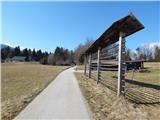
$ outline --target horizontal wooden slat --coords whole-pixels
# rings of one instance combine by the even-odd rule
[[[118,69],[114,68],[104,68],[100,67],[100,70],[105,71],[118,71]]]

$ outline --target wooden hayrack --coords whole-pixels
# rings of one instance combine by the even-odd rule
[[[88,76],[91,77],[91,72],[92,70],[96,70],[96,77],[97,83],[99,83],[101,76],[101,71],[109,71],[107,70],[114,71],[118,71],[117,82],[117,96],[119,96],[124,93],[125,87],[125,76],[124,78],[125,70],[125,64],[124,60],[125,50],[125,38],[130,35],[144,28],[144,27],[132,13],[130,13],[130,14],[123,18],[115,22],[98,38],[85,52],[85,68],[84,73],[86,76],[87,72],[87,62],[88,64]]]

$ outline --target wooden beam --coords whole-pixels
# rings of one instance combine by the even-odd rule
[[[119,38],[119,52],[118,67],[118,81],[117,92],[117,96],[120,96],[124,91],[124,82],[125,84],[124,75],[125,71],[124,66],[125,68],[124,61],[125,47],[125,38],[123,33],[121,32],[120,31]]]
[[[89,57],[89,78],[91,78],[91,68],[92,58],[92,54],[90,52]]]
[[[101,50],[100,46],[98,49],[97,60],[97,84],[98,84],[100,77],[100,48]]]
[[[84,61],[85,67],[84,71],[84,75],[86,75],[87,63],[87,55],[85,53]]]
[[[144,62],[142,60],[142,69],[144,69]]]

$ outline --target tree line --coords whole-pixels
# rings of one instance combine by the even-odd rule
[[[1,51],[1,59],[4,60],[7,58],[11,58],[15,56],[22,56],[27,58],[24,60],[29,61],[40,61],[40,59],[44,58],[42,57],[46,57],[50,54],[47,52],[42,52],[41,50],[37,50],[37,52],[34,48],[33,50],[25,48],[26,49],[21,50],[19,46],[18,46],[14,48],[8,47],[2,48]]]
[[[19,46],[15,47],[16,48],[6,47],[1,49],[1,62],[3,59],[3,61],[7,58],[11,58],[15,56],[21,56],[26,57],[26,61],[38,61],[42,64],[59,65],[65,65],[78,64],[82,64],[84,60],[84,58],[83,54],[85,51],[93,42],[92,40],[87,39],[85,43],[84,44],[80,44],[74,49],[76,50],[69,50],[65,48],[61,47],[56,47],[56,48],[53,52],[47,53],[49,52],[42,52],[41,49],[36,51],[35,49],[31,50],[31,49],[26,48],[22,50],[21,50]]]
[[[142,60],[142,59],[146,61],[153,62],[160,62],[160,47],[159,45],[155,45],[151,48],[150,49],[149,45],[145,45],[143,46],[137,47],[137,49],[133,52],[132,50],[128,49],[126,49],[126,53],[125,58],[127,60]]]
[[[54,52],[49,54],[48,56],[41,59],[40,62],[42,64],[59,65],[70,65],[75,64],[73,54],[74,54],[72,50],[69,50],[62,47],[56,47],[55,51]]]
[[[89,40],[88,38],[84,44],[80,44],[76,47],[74,51],[73,50],[69,50],[65,48],[61,47],[56,47],[56,48],[52,53],[44,52],[40,51],[42,50],[37,50],[37,52],[34,48],[33,50],[25,48],[26,49],[21,50],[19,46],[12,48],[8,47],[1,49],[1,60],[5,60],[7,58],[11,58],[15,56],[22,56],[26,57],[26,61],[38,61],[42,64],[59,65],[65,65],[78,64],[82,64],[84,61],[84,53],[87,49],[93,42],[93,40]],[[137,48],[135,52],[129,49],[126,49],[125,60],[135,60],[144,59],[145,61],[160,62],[160,47],[157,45],[155,45],[152,49],[148,46],[141,46]]]
[[[74,59],[74,53],[71,49],[71,51],[62,47],[56,47],[56,48],[53,53],[49,52],[51,53],[46,52],[42,52],[41,49],[37,50],[37,52],[34,48],[33,50],[25,48],[26,49],[21,50],[19,46],[18,46],[14,48],[8,47],[2,48],[1,51],[1,62],[5,60],[6,59],[10,58],[10,59],[14,57],[15,56],[21,56],[25,57],[25,61],[38,61],[42,64],[60,65],[68,65],[75,64]]]
[[[131,50],[127,48],[126,49],[125,59],[126,61],[131,60],[143,60],[151,62],[160,62],[160,45],[158,45],[158,44],[151,47],[150,47],[149,43],[148,45],[145,45],[137,47],[137,49],[135,50]],[[93,42],[93,40],[88,40],[83,44],[77,45],[79,46],[75,49],[74,54],[75,57],[74,58],[77,64],[78,63],[83,63],[84,61],[84,54],[83,54],[86,50]]]

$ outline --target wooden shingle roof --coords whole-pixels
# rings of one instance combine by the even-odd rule
[[[126,37],[144,28],[143,24],[141,24],[137,18],[131,13],[130,14],[115,22],[97,39],[85,52],[85,54],[92,52],[90,53],[92,53],[96,52],[99,46],[102,48],[106,47],[106,45],[109,45],[118,41],[119,39],[119,33],[121,32],[125,33],[125,37]]]

